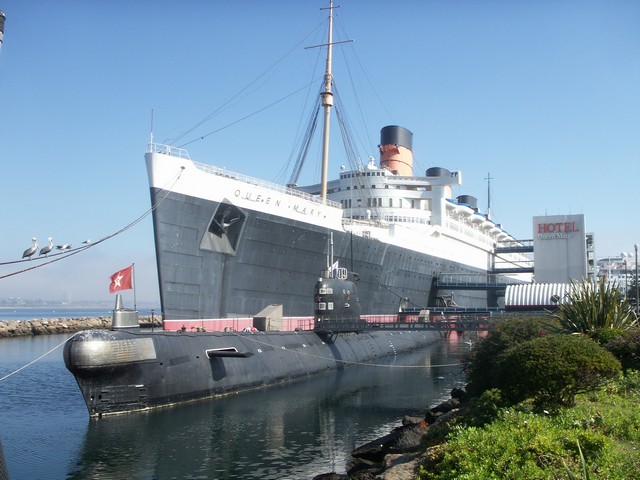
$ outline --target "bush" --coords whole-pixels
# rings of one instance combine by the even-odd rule
[[[512,348],[502,356],[498,368],[499,386],[506,398],[515,404],[531,398],[538,406],[554,407],[559,406],[573,406],[576,393],[594,390],[606,380],[617,375],[621,369],[620,362],[609,352],[588,337],[562,334],[553,334],[544,337],[536,338]]]
[[[478,397],[471,398],[468,402],[464,411],[462,422],[467,426],[482,426],[494,420],[498,415],[502,407],[507,406],[502,398],[502,392],[498,389],[491,389],[484,392]]]
[[[612,353],[621,362],[623,369],[629,369],[640,370],[640,327],[633,327],[615,336],[604,343],[604,347]]]
[[[567,474],[571,471],[571,478],[588,478],[625,479],[638,478],[637,470],[640,465],[637,455],[629,452],[630,444],[621,443],[600,431],[597,427],[585,429],[579,424],[564,426],[557,425],[555,417],[505,411],[501,418],[482,428],[470,427],[457,429],[446,446],[442,460],[428,469],[423,468],[419,471],[418,478],[427,480],[492,479],[530,480],[537,479],[568,478]],[[586,470],[591,477],[579,477]]]
[[[501,388],[497,376],[497,367],[501,356],[512,347],[548,333],[550,323],[544,319],[528,318],[524,319],[512,317],[501,320],[496,324],[496,328],[488,333],[487,337],[476,344],[464,362],[464,370],[467,376],[468,385],[467,390],[470,396],[479,396],[486,390],[494,388]]]
[[[640,409],[636,408],[640,400],[640,372],[628,371],[606,385],[604,389],[577,396],[575,407],[560,410],[557,415],[538,415],[512,408],[498,410],[494,421],[482,427],[459,425],[449,435],[448,442],[439,449],[440,455],[421,466],[418,479],[496,479],[500,478],[519,479],[584,478],[619,480],[639,478],[640,462],[637,447],[640,443]],[[492,393],[486,399],[490,404],[499,399]]]

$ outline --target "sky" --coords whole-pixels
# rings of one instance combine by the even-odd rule
[[[0,65],[0,298],[111,302],[109,276],[134,262],[137,303],[159,304],[148,186],[144,155],[152,130],[154,141],[186,147],[192,159],[271,181],[287,182],[299,138],[322,78],[322,48],[306,48],[326,42],[326,0],[153,1],[149,0],[0,0],[0,9],[7,15]],[[416,174],[433,166],[462,171],[463,185],[453,193],[476,195],[481,211],[488,208],[488,176],[491,180],[491,216],[518,240],[532,238],[533,215],[585,214],[587,230],[595,233],[597,258],[632,251],[640,239],[640,223],[636,208],[640,166],[640,2],[634,0],[456,0],[343,0],[335,13],[334,42],[353,40],[334,46],[334,79],[363,162],[376,155],[381,127],[400,124],[413,132]],[[67,258],[20,273],[47,260],[16,263],[35,236],[40,245],[70,243],[76,248],[89,238],[95,245]],[[317,183],[319,149],[314,148],[298,183]],[[330,178],[335,178],[345,161],[338,142],[332,142]]]

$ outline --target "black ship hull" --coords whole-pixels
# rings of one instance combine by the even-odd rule
[[[245,208],[238,208],[231,201],[217,202],[155,189],[151,189],[152,204],[159,204],[153,215],[161,300],[164,318],[173,320],[239,317],[252,316],[270,304],[282,304],[285,317],[313,315],[313,307],[309,300],[309,289],[327,263],[329,236],[333,236],[334,254],[341,264],[359,276],[360,301],[364,315],[397,313],[400,302],[406,298],[412,306],[425,307],[435,304],[437,292],[432,288],[436,276],[449,273],[477,275],[487,271],[440,257],[339,230],[331,230],[319,222],[309,223]],[[460,290],[455,293],[459,304],[471,307],[487,307],[487,291]],[[217,235],[215,218],[231,209],[238,220],[225,232]]]

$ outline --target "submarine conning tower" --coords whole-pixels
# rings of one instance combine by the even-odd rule
[[[341,323],[347,331],[361,321],[360,314],[360,304],[356,286],[354,281],[347,279],[347,275],[343,275],[338,278],[333,278],[330,271],[328,270],[323,272],[322,276],[317,281],[314,288],[314,310],[315,326],[316,330],[321,329],[328,325],[333,326],[333,330],[342,330],[339,326]],[[347,269],[338,269],[344,271]]]
[[[380,168],[385,168],[397,175],[404,176],[413,176],[413,162],[412,143],[413,133],[404,127],[393,125],[391,126],[386,126],[381,129],[381,138],[379,147],[380,155]]]

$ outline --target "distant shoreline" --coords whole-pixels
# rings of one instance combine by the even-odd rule
[[[93,329],[109,329],[112,324],[112,316],[100,316],[98,317],[64,318],[42,318],[27,320],[0,320],[0,339],[5,338],[13,338],[17,337],[67,333],[73,333],[84,330]],[[139,316],[139,322],[142,327],[162,327],[162,320],[160,315],[153,315],[153,325],[152,325],[151,315]]]

